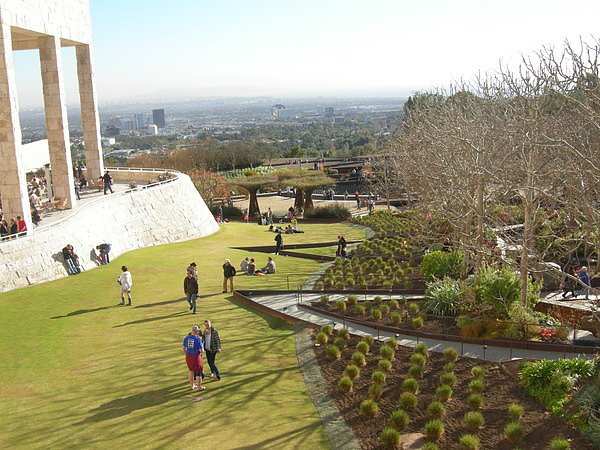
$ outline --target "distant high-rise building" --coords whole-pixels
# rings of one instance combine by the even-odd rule
[[[157,126],[159,128],[163,128],[166,126],[164,109],[153,109],[152,112],[153,124]]]
[[[325,117],[334,117],[334,108],[332,107],[325,107],[324,109]]]
[[[134,120],[128,117],[126,118],[121,118],[120,121],[120,127],[122,131],[127,132],[132,131],[134,128]]]
[[[158,133],[158,129],[157,125],[153,124],[149,124],[147,130],[148,130],[148,134],[153,135],[157,135]]]
[[[135,113],[134,116],[134,129],[139,130],[146,128],[146,124],[145,115],[142,113]]]
[[[108,136],[116,136],[120,134],[120,129],[118,126],[112,125],[107,125],[106,128],[105,134]]]

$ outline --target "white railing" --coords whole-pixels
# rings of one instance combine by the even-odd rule
[[[109,201],[113,198],[128,195],[135,192],[139,192],[150,188],[166,184],[178,180],[181,173],[177,171],[152,168],[139,168],[117,167],[109,167],[105,169],[110,171],[151,172],[156,172],[175,175],[174,177],[146,185],[130,188],[122,192],[117,192],[107,197],[103,196],[85,203],[80,207],[76,209],[70,214],[49,224],[37,227],[26,233],[11,234],[4,237],[1,243],[16,239],[22,239],[35,233],[43,232],[51,229],[61,224],[75,216],[83,209],[90,205],[94,205],[102,202]]]

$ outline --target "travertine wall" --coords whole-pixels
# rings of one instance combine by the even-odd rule
[[[8,242],[0,242],[0,292],[63,277],[68,275],[60,250],[68,243],[72,244],[86,271],[97,266],[91,258],[91,251],[100,243],[107,242],[112,244],[111,258],[128,251],[150,246],[188,240],[212,234],[218,230],[218,225],[188,176],[180,174],[178,180],[128,194],[115,194],[101,197],[97,200],[81,206],[65,220],[49,228],[42,228],[29,236]]]

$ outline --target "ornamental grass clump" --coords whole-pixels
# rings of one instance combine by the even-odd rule
[[[389,316],[390,321],[393,325],[397,325],[401,323],[402,319],[402,317],[398,312],[394,311]]]
[[[445,431],[445,427],[442,421],[438,419],[432,419],[425,424],[424,429],[424,433],[429,440],[433,441],[437,441],[441,438]]]
[[[470,408],[475,410],[480,408],[483,404],[483,400],[481,394],[476,393],[472,393],[467,397],[466,402]]]
[[[374,371],[371,376],[371,379],[373,383],[377,384],[381,384],[381,385],[385,383],[387,377],[385,373],[380,371]]]
[[[484,425],[485,421],[483,414],[477,411],[470,411],[464,414],[463,421],[465,427],[472,431],[477,430]]]
[[[345,349],[347,345],[347,341],[342,337],[338,337],[334,340],[333,345],[334,345],[340,349],[340,351],[344,350]]]
[[[347,305],[343,300],[339,300],[335,302],[335,307],[337,311],[344,312],[346,311]]]
[[[522,425],[518,422],[509,422],[504,428],[504,433],[508,440],[513,443],[517,443],[521,441],[524,435],[524,431]]]
[[[403,431],[410,422],[410,418],[407,412],[401,409],[391,411],[389,418],[389,422],[399,431]]]
[[[381,305],[379,308],[383,316],[387,316],[390,312],[390,308],[389,306],[384,304],[385,305]]]
[[[327,305],[328,304],[329,298],[327,295],[321,295],[320,299],[320,303],[323,305]]]
[[[358,297],[355,295],[350,295],[347,297],[347,301],[349,305],[356,305],[358,302]]]
[[[352,380],[356,379],[359,375],[360,371],[359,367],[353,364],[349,364],[344,370],[343,374]]]
[[[420,316],[416,316],[411,318],[411,324],[413,328],[418,329],[423,327],[424,323],[424,321],[422,317]]]
[[[455,362],[451,361],[451,362],[446,363],[443,368],[445,372],[454,372],[456,366]]]
[[[399,404],[402,409],[407,410],[414,410],[417,404],[417,399],[416,395],[410,392],[404,392],[400,395],[399,400]]]
[[[329,325],[323,325],[320,330],[322,332],[330,336],[333,334],[333,329],[334,331],[333,325],[327,324]]]
[[[524,413],[524,407],[521,405],[517,403],[513,403],[509,405],[507,409],[509,417],[513,420],[516,421],[520,419]]]
[[[429,418],[434,419],[441,419],[445,414],[445,409],[444,404],[438,401],[432,401],[428,406],[426,412]]]
[[[398,448],[400,441],[400,432],[394,428],[390,427],[385,427],[379,436],[380,440],[384,447],[384,448],[392,450]]]
[[[340,349],[336,346],[332,345],[328,347],[326,351],[326,355],[327,359],[332,360],[336,360],[340,358],[341,357],[341,353]]]
[[[439,401],[446,402],[452,397],[453,392],[451,387],[447,385],[441,385],[443,386],[439,386],[436,390],[435,396]]]
[[[444,359],[448,362],[452,362],[456,361],[458,357],[458,353],[456,349],[452,347],[447,347],[443,352]]]
[[[416,365],[422,368],[424,367],[427,361],[426,357],[423,355],[419,353],[415,353],[411,355],[409,359],[412,365]]]
[[[372,346],[374,342],[374,337],[371,335],[366,335],[368,336],[363,336],[361,339],[362,342],[366,342],[369,346]]]
[[[571,445],[569,441],[565,439],[561,438],[554,438],[550,443],[550,450],[569,450],[571,449]]]
[[[391,301],[390,299],[389,306],[390,308],[395,310],[399,309],[400,306],[398,301],[396,299],[392,299]]]
[[[395,350],[398,348],[399,344],[397,340],[397,339],[393,338],[388,338],[388,339],[384,341],[384,345],[392,348]]]
[[[483,392],[484,388],[484,384],[483,380],[479,379],[474,379],[468,383],[468,386],[472,393],[477,393],[481,394]]]
[[[426,344],[424,343],[418,343],[414,348],[414,353],[422,354],[423,356],[427,357],[429,354],[429,350]]]
[[[480,446],[481,446],[479,438],[471,434],[464,434],[459,438],[459,443],[463,449],[468,450],[479,450]]]
[[[483,367],[479,366],[475,366],[471,369],[471,373],[474,379],[483,379],[485,375],[485,370]]]
[[[416,314],[420,312],[420,307],[418,303],[410,303],[408,306],[409,311],[412,313]]]
[[[329,339],[327,334],[323,332],[319,332],[316,337],[316,341],[320,346],[327,344],[328,340]]]
[[[439,450],[439,446],[432,442],[427,442],[422,446],[421,446],[420,450]]]
[[[353,382],[351,378],[347,376],[342,376],[338,382],[338,389],[343,392],[351,392],[353,387]]]
[[[341,329],[337,331],[337,336],[342,338],[346,340],[349,340],[351,336],[350,337],[350,332],[346,329]]]
[[[364,355],[368,354],[368,353],[370,349],[369,344],[368,344],[364,341],[360,341],[356,346],[356,350]]]
[[[416,379],[420,379],[422,378],[424,373],[422,367],[417,365],[411,365],[408,370],[408,373],[412,378]]]
[[[395,352],[393,348],[389,346],[385,345],[383,345],[380,349],[380,354],[382,358],[390,360],[393,360],[395,356]]]
[[[383,392],[383,385],[381,384],[373,383],[369,388],[368,393],[370,398],[374,399],[378,399],[382,396]]]
[[[375,296],[373,300],[373,303],[376,305],[380,305],[382,304],[383,300],[381,296]]]
[[[366,399],[368,400],[364,400],[360,403],[359,410],[360,414],[364,417],[368,418],[372,418],[376,416],[379,412],[379,407],[376,401],[370,399]]]
[[[382,317],[382,313],[380,309],[376,308],[372,308],[371,313],[372,318],[375,320],[380,320]]]
[[[354,308],[354,313],[359,316],[364,316],[365,314],[365,307],[362,305],[356,305]]]
[[[409,392],[415,394],[417,394],[419,389],[419,384],[417,380],[413,378],[406,378],[402,383],[402,391],[405,392]]]
[[[385,372],[389,372],[390,371],[392,367],[392,363],[390,360],[386,359],[381,359],[378,363],[378,369],[379,369]]]
[[[457,378],[455,374],[451,373],[443,373],[439,378],[440,383],[444,385],[454,386],[457,382]]]
[[[361,367],[364,366],[366,362],[365,357],[366,356],[362,353],[357,351],[352,354],[351,359],[355,366]]]

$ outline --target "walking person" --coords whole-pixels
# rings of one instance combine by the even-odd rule
[[[276,243],[275,254],[278,255],[282,249],[283,247],[283,239],[281,230],[280,229],[277,233],[277,234],[274,239],[274,240]]]
[[[577,274],[577,276],[581,283],[585,285],[585,287],[581,288],[582,292],[585,296],[585,299],[588,300],[589,298],[589,293],[590,281],[586,266],[582,266],[579,270]]]
[[[114,192],[112,188],[112,176],[110,175],[108,169],[102,177],[104,194],[105,195],[107,195],[107,191],[110,190],[111,193],[115,193]]]
[[[192,314],[196,314],[196,302],[199,290],[197,279],[194,277],[192,272],[188,271],[183,283],[184,291],[185,295],[186,295],[189,308],[192,312]]]
[[[358,191],[356,191],[355,194],[356,207],[359,211],[360,207],[360,197]]]
[[[191,262],[187,269],[187,272],[192,274],[195,279],[198,280],[198,277],[197,266],[195,262]]]
[[[188,369],[188,377],[191,389],[202,391],[206,389],[202,384],[202,380],[204,376],[203,371],[202,351],[204,350],[202,340],[199,336],[200,332],[200,327],[197,325],[193,325],[190,333],[183,339],[183,351],[186,358],[186,362]]]
[[[117,280],[121,287],[121,301],[120,305],[125,305],[125,296],[127,296],[128,300],[127,306],[131,306],[132,302],[131,294],[132,282],[132,276],[127,267],[122,265],[122,271],[120,275]]]
[[[217,382],[221,380],[220,373],[215,362],[217,354],[221,352],[221,344],[218,332],[212,325],[211,320],[205,320],[204,323],[205,329],[203,335],[203,342],[207,360],[211,371],[210,377],[216,377]]]
[[[270,207],[269,206],[267,213],[267,224],[269,225],[273,225],[273,213]]]
[[[575,274],[573,266],[569,262],[564,268],[565,277],[563,283],[563,291],[562,298],[564,299],[569,291],[571,293],[573,299],[577,297],[576,290],[576,280],[574,280]]]
[[[223,293],[227,293],[227,285],[229,284],[231,292],[233,292],[234,286],[234,277],[236,274],[236,269],[231,263],[229,259],[225,259],[223,266],[223,273],[224,277],[223,284]]]

